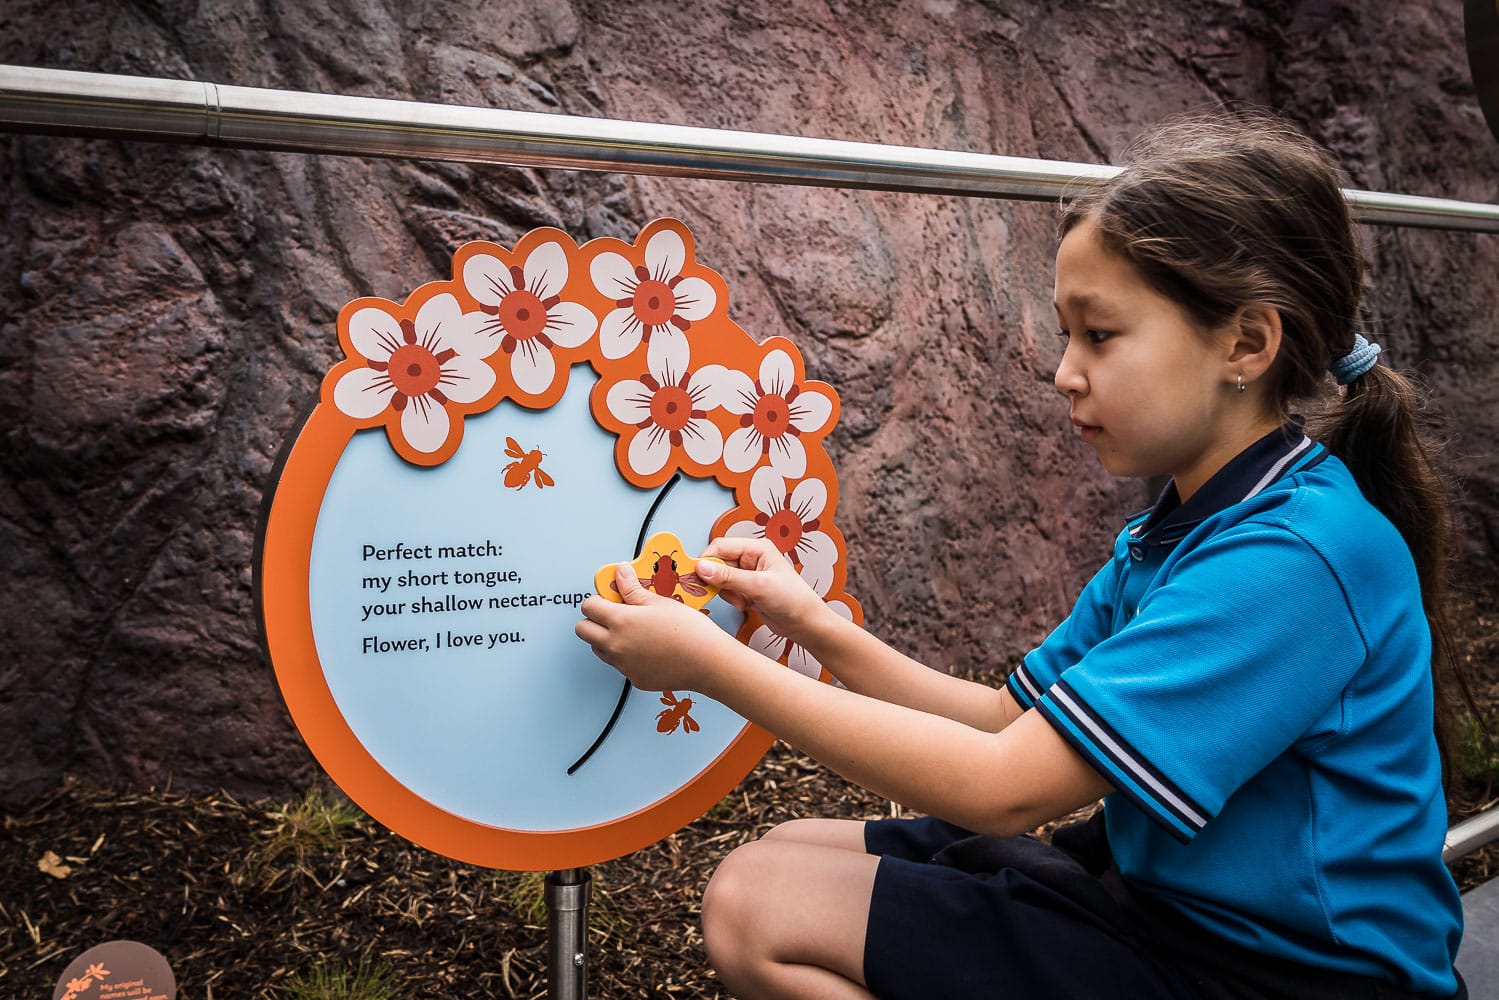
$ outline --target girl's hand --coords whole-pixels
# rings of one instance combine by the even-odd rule
[[[741,611],[756,610],[769,627],[779,635],[803,645],[812,628],[830,612],[826,604],[806,582],[776,546],[770,540],[735,537],[722,537],[711,542],[699,558],[695,569],[700,578],[723,589],[720,596]],[[722,564],[711,561],[709,557],[723,560]]]
[[[581,608],[585,618],[575,626],[575,634],[593,648],[595,655],[627,677],[635,687],[648,691],[687,690],[704,692],[710,669],[724,660],[723,652],[728,646],[738,647],[738,642],[704,614],[680,602],[652,593],[641,585],[632,565],[623,562],[616,568],[616,584],[624,603],[617,604],[594,595],[584,601]]]

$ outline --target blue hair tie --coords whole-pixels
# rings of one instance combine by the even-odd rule
[[[1346,386],[1367,372],[1376,364],[1381,348],[1379,344],[1370,342],[1360,334],[1356,334],[1353,349],[1347,354],[1333,362],[1330,369],[1338,384]]]

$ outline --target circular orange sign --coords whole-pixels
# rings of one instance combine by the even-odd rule
[[[783,338],[757,343],[727,317],[728,291],[719,276],[696,262],[693,240],[681,222],[660,219],[630,243],[604,238],[580,247],[557,229],[529,232],[512,250],[490,243],[469,243],[454,254],[452,279],[423,285],[401,303],[368,297],[349,303],[339,314],[338,335],[345,357],[326,374],[318,403],[287,444],[266,506],[256,584],[264,642],[294,721],[317,759],[351,799],[391,829],[439,853],[475,864],[529,870],[581,867],[642,848],[691,822],[727,794],[760,759],[773,737],[694,692],[636,693],[571,633],[598,566],[633,559],[658,530],[677,536],[684,565],[714,536],[769,536],[836,611],[862,622],[859,604],[845,592],[845,544],[834,523],[838,484],[823,442],[838,418],[838,400],[828,385],[807,379],[798,350]],[[720,601],[703,611],[765,655],[817,677],[822,669],[806,652]]]

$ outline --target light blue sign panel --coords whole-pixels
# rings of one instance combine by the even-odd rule
[[[691,714],[701,731],[658,732],[657,715],[665,708],[655,693],[634,691],[605,742],[574,774],[567,772],[607,726],[624,681],[573,635],[581,604],[600,565],[633,559],[637,540],[654,531],[672,531],[695,556],[707,543],[711,524],[734,505],[732,493],[711,480],[681,479],[658,490],[642,490],[625,482],[614,469],[614,437],[594,423],[587,400],[597,376],[578,366],[564,399],[546,411],[531,411],[508,401],[464,421],[464,440],[454,457],[432,469],[403,462],[380,429],[357,432],[339,460],[320,508],[311,554],[309,593],[316,650],[337,707],[369,754],[402,785],[434,805],[476,823],[529,832],[568,830],[613,820],[653,803],[695,777],[731,743],[746,723],[735,713],[694,693]],[[725,630],[737,631],[742,616],[720,600],[707,608]],[[554,485],[547,487],[506,449],[511,438],[527,453]],[[665,491],[649,526],[644,521]]]

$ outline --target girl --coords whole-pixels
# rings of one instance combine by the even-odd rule
[[[1079,433],[1113,475],[1171,477],[1153,509],[1129,522],[1069,616],[995,691],[921,666],[829,611],[769,542],[720,538],[697,571],[817,658],[847,689],[815,683],[752,652],[690,609],[642,590],[627,564],[617,571],[624,606],[590,598],[576,633],[643,690],[693,689],[721,701],[859,784],[938,819],[790,822],[730,854],[709,883],[702,910],[708,956],[730,989],[746,997],[1462,997],[1452,965],[1461,934],[1461,900],[1440,856],[1446,823],[1432,681],[1444,668],[1441,608],[1447,496],[1413,428],[1416,395],[1355,329],[1363,268],[1335,171],[1309,141],[1274,121],[1243,117],[1179,123],[1160,132],[1123,173],[1064,208],[1054,300],[1065,349],[1054,379]],[[1104,797],[1103,810],[1044,844],[1021,834]],[[1322,395],[1328,370],[1343,388],[1311,435],[1290,407]]]

